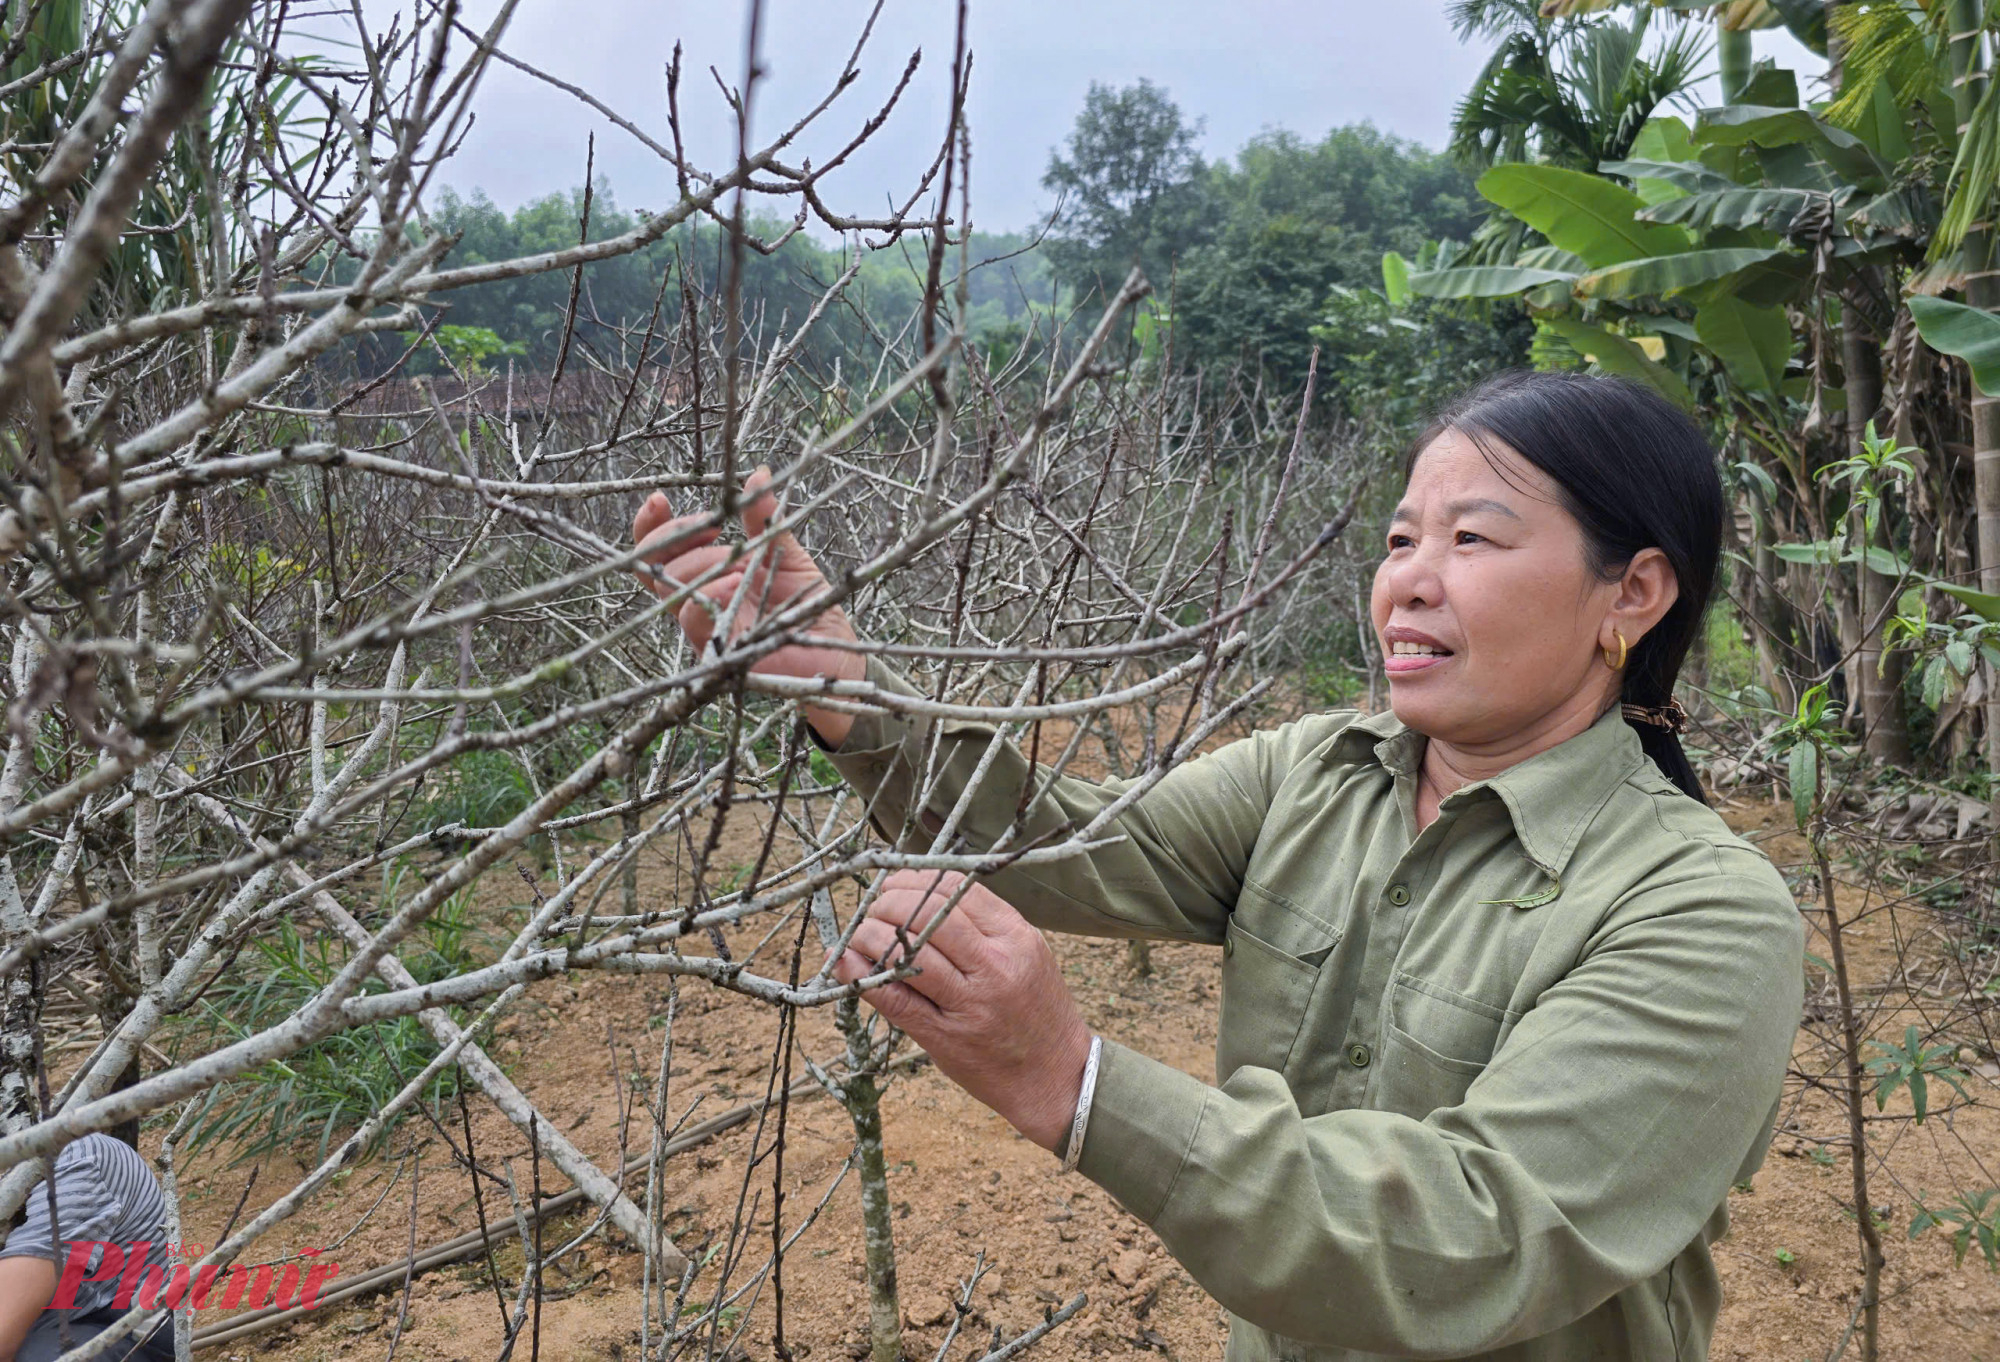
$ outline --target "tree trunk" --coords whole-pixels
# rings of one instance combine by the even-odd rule
[[[1816,811],[1812,843],[1840,1012],[1845,1065],[1842,1098],[1849,1129],[1851,1186],[1857,1223],[1863,1280],[1860,1306],[1862,1318],[1862,1362],[1876,1362],[1879,1352],[1880,1277],[1885,1261],[1868,1182],[1869,1145],[1865,1123],[1865,1069],[1862,1034],[1845,954],[1844,929],[1836,904],[1836,886],[1824,847],[1827,828]]]
[[[1852,727],[1866,726],[1862,650],[1864,642],[1862,617],[1856,594],[1836,577],[1831,594],[1833,606],[1833,641],[1828,656],[1840,659],[1841,703]],[[1826,646],[1823,629],[1819,647]]]
[[[2000,398],[1981,395],[1975,387],[1972,400],[1975,490],[1980,590],[2000,593]],[[2000,777],[2000,678],[1988,667],[1988,695],[1985,704],[1986,743],[1989,771]],[[1967,292],[1969,304],[1990,311],[2000,307],[2000,289],[1991,278],[1977,277],[1969,282]],[[1977,242],[1982,258],[1989,248],[1987,233],[1981,232],[1967,239],[1968,253]],[[2000,829],[2000,798],[1996,798],[1995,826]]]
[[[12,1135],[28,1128],[41,1118],[39,1090],[41,1022],[44,991],[42,960],[31,957],[25,965],[15,970],[0,987],[0,1135]],[[0,858],[0,925],[5,925],[4,944],[13,950],[30,944],[33,930],[18,891],[10,858]]]
[[[1981,591],[2000,592],[2000,398],[1981,395],[1975,385],[1972,403],[1973,450],[1979,579]],[[1958,139],[1962,142],[1988,79],[1981,47],[1984,14],[1982,0],[1951,0],[1949,15],[1949,57]],[[1983,225],[1967,235],[1960,254],[1969,305],[1986,310],[2000,306],[2000,283],[1992,271],[1990,230]],[[1985,719],[1989,771],[2000,776],[2000,678],[1988,668]],[[2000,794],[1995,797],[1995,826],[2000,829]]]
[[[621,873],[621,910],[627,917],[636,917],[639,913],[638,856],[628,857]],[[621,835],[629,841],[636,841],[642,830],[640,813],[636,810],[628,810],[621,815]],[[627,800],[636,798],[641,788],[640,781],[630,780],[621,792]]]
[[[1887,620],[1893,614],[1897,578],[1875,571],[1864,559],[1857,567],[1860,641],[1857,657],[1857,708],[1862,718],[1865,747],[1869,755],[1884,763],[1908,763],[1910,751],[1901,698],[1904,669],[1903,653],[1883,650],[1883,637]],[[1843,310],[1841,342],[1845,380],[1847,452],[1851,458],[1862,454],[1869,422],[1878,414],[1882,384],[1879,347],[1850,308]],[[1876,530],[1866,547],[1888,547],[1889,510],[1885,504],[1878,514]],[[1852,515],[1858,537],[1867,535],[1865,520],[1859,513]]]
[[[1797,699],[1791,675],[1785,664],[1788,657],[1787,645],[1795,645],[1798,637],[1792,612],[1776,588],[1785,566],[1773,550],[1779,537],[1772,519],[1772,510],[1754,489],[1744,494],[1748,536],[1744,546],[1755,569],[1738,592],[1738,610],[1743,616],[1757,664],[1760,682],[1777,708],[1788,713],[1794,709]]]
[[[901,1326],[891,1205],[888,1194],[880,1108],[880,1090],[874,1073],[864,1070],[844,1079],[841,1086],[856,1141],[864,1230],[864,1252],[869,1291],[870,1335],[870,1362],[902,1362]],[[868,1064],[869,1044],[857,1003],[850,998],[835,1004],[837,1024],[847,1037],[850,1064]]]
[[[848,997],[833,1005],[834,1021],[845,1042],[847,1075],[827,1088],[848,1112],[855,1139],[864,1232],[865,1269],[869,1290],[870,1362],[902,1362],[901,1322],[892,1214],[887,1185],[880,1110],[882,1059],[856,998]],[[842,937],[829,893],[823,888],[812,897],[810,908],[822,945],[831,950]]]
[[[1862,632],[1855,671],[1854,707],[1861,717],[1865,751],[1883,763],[1908,763],[1911,755],[1901,696],[1906,658],[1883,647],[1886,625],[1893,612],[1897,579],[1874,571],[1864,551],[1856,573],[1857,601]],[[1848,457],[1859,457],[1864,451],[1869,423],[1878,416],[1882,398],[1881,343],[1868,331],[1856,307],[1843,300],[1840,322]],[[1862,548],[1891,547],[1889,508],[1885,503],[1878,507],[1875,533],[1869,534],[1864,515],[1851,515],[1857,544]],[[1829,88],[1838,96],[1844,82],[1844,51],[1833,23],[1836,0],[1827,0]],[[1853,287],[1858,290],[1878,281],[1879,270],[1862,270]]]
[[[1749,629],[1761,683],[1777,709],[1789,713],[1795,709],[1797,701],[1796,689],[1774,636],[1788,614],[1772,588],[1782,565],[1766,544],[1760,544],[1757,558],[1760,575],[1751,592],[1748,616],[1752,623]]]
[[[109,1036],[118,1031],[140,995],[140,989],[125,967],[137,957],[135,936],[130,920],[101,924],[88,934],[104,982],[96,1005],[103,1034]],[[108,1096],[134,1086],[144,1077],[140,1050],[135,1047],[127,1063],[103,1094]],[[141,1120],[135,1115],[110,1127],[107,1133],[137,1149]]]
[[[46,985],[45,960],[32,956],[0,984],[0,1136],[13,1136],[41,1119],[42,1016]],[[27,949],[36,934],[37,923],[31,918],[11,856],[0,856],[0,949]],[[34,724],[16,724],[10,738],[4,765],[0,765],[0,811],[13,812],[33,764]],[[14,695],[22,694],[45,654],[39,630],[24,623],[15,630],[10,666]]]

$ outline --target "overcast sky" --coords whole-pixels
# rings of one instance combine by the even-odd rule
[[[1204,120],[1204,154],[1226,157],[1261,130],[1283,127],[1315,139],[1340,124],[1362,121],[1433,147],[1443,145],[1452,107],[1484,61],[1484,46],[1462,47],[1445,19],[1445,0],[974,0],[971,12],[974,224],[994,231],[1024,227],[1053,201],[1039,184],[1051,149],[1066,137],[1092,80],[1120,85],[1145,77],[1163,86],[1190,117]],[[691,148],[710,169],[725,165],[735,146],[729,116],[708,67],[735,85],[744,67],[746,1],[531,0],[521,5],[504,47],[555,76],[584,87],[664,142],[665,66],[677,39],[684,47],[683,112]],[[565,94],[510,68],[494,67],[477,100],[478,122],[442,179],[464,192],[479,187],[504,208],[581,183],[587,133],[597,131],[597,170],[624,209],[661,205],[673,198],[671,173],[655,155]],[[898,190],[906,193],[934,152],[943,125],[955,8],[951,0],[889,0],[862,60],[862,76],[806,139],[805,151],[822,161],[873,113],[916,48],[924,57],[910,90],[870,146],[828,180],[829,201],[840,211],[873,212]],[[824,94],[846,57],[870,7],[864,0],[767,0],[763,52],[768,75],[755,106],[753,132],[773,133]],[[1815,76],[1824,65],[1780,31],[1756,34],[1757,51]],[[466,6],[479,27],[495,0]]]

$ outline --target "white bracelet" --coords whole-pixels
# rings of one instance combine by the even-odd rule
[[[1069,1136],[1060,1171],[1064,1173],[1075,1171],[1079,1163],[1099,1069],[1102,1046],[1101,1036],[1093,1035],[1086,1065],[1084,1070],[1076,1109],[1071,1124]]]

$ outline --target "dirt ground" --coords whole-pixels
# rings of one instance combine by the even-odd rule
[[[925,1066],[896,1081],[883,1101],[908,1356],[936,1354],[961,1284],[982,1259],[987,1265],[952,1357],[976,1357],[995,1328],[1011,1337],[1081,1290],[1090,1303],[1039,1348],[1042,1356],[1218,1358],[1226,1331],[1218,1308],[1137,1221]],[[1772,1154],[1751,1184],[1731,1194],[1732,1229],[1716,1250],[1727,1297],[1711,1357],[1787,1361],[1829,1357],[1851,1320],[1860,1282],[1845,1153],[1824,1164],[1809,1155],[1844,1124],[1831,1100],[1809,1094],[1785,1113]],[[1990,1110],[1875,1129],[1891,1150],[1876,1196],[1887,1203],[1883,1357],[1968,1362],[2000,1359],[2000,1281],[1971,1256],[1958,1268],[1943,1235],[1906,1240],[1913,1198],[1952,1184],[1949,1171],[1982,1163],[2000,1183],[2000,1116]],[[585,974],[536,986],[503,1023],[495,1052],[525,1091],[603,1167],[619,1162],[622,1078],[657,1066],[663,981]],[[270,1236],[266,1256],[324,1247],[345,1279],[476,1226],[470,1184],[433,1128],[405,1124],[388,1153],[347,1172],[336,1189]],[[204,1351],[211,1358],[350,1359],[387,1356],[475,1361],[499,1355],[501,1314],[482,1259],[473,1259],[416,1277],[399,1334],[400,1290],[323,1308],[305,1322]],[[1134,973],[1122,943],[1059,938],[1056,949],[1089,1022],[1105,1035],[1211,1080],[1221,956],[1203,948],[1156,944],[1149,978]],[[796,1358],[855,1358],[865,1353],[866,1307],[858,1194],[848,1176],[786,1258],[782,1284],[785,1339]],[[739,996],[697,985],[683,988],[672,1065],[671,1109],[700,1119],[766,1093],[776,1014]],[[636,1358],[640,1312],[639,1257],[600,1237],[548,1273],[538,1355],[565,1358]],[[755,1131],[747,1125],[670,1161],[663,1200],[670,1235],[688,1249],[723,1235],[741,1195],[755,1198],[757,1226],[739,1281],[749,1276],[770,1242],[771,1165],[745,1173]],[[845,1113],[822,1097],[793,1104],[784,1154],[785,1226],[798,1226],[837,1177],[852,1145]],[[186,1171],[188,1238],[211,1242],[243,1196],[251,1165],[228,1166],[220,1152],[194,1161]],[[524,1190],[532,1173],[525,1139],[473,1094],[475,1144],[482,1162],[506,1161]],[[776,1293],[767,1286],[735,1320],[744,1356],[773,1358]],[[1793,855],[1767,805],[1748,802],[1729,811],[1733,822],[1768,841],[1777,860]],[[279,1157],[248,1190],[252,1211],[291,1184],[300,1162]],[[799,1031],[808,1053],[831,1059],[840,1049],[828,1016],[803,1016]],[[645,870],[645,896],[673,902],[672,867],[658,862]],[[1888,959],[1867,933],[1855,944],[1860,974]],[[1797,1060],[1815,1073],[1832,1062],[1802,1034]],[[750,833],[732,830],[723,855],[750,859]],[[1901,1013],[1885,1006],[1877,1029],[1900,1033]],[[503,1279],[522,1262],[517,1247],[498,1258]],[[486,1216],[505,1218],[504,1199],[487,1192]],[[567,1185],[544,1163],[547,1191]]]

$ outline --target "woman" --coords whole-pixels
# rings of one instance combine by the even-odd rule
[[[1390,680],[1391,712],[1313,714],[1182,764],[1116,822],[1123,840],[1085,857],[1006,869],[973,888],[919,956],[920,973],[867,996],[973,1095],[1113,1194],[1233,1316],[1227,1358],[1477,1357],[1523,1362],[1705,1358],[1720,1299],[1709,1247],[1727,1228],[1726,1193],[1762,1163],[1802,1002],[1803,923],[1777,871],[1708,809],[1679,743],[1671,690],[1714,584],[1724,506],[1712,452],[1689,419],[1646,389],[1605,377],[1512,373],[1484,385],[1447,410],[1411,456],[1370,601]],[[1036,928],[1217,943],[1225,951],[1216,1088],[1088,1033]],[[809,720],[886,835],[925,847],[987,745],[985,725],[946,723],[930,805],[909,815],[929,725],[891,715],[808,710]],[[949,891],[930,874],[897,873],[835,970],[850,981],[895,958],[896,933]],[[978,847],[1010,826],[1033,767],[1009,747],[976,795],[965,832]],[[761,661],[761,671],[853,678],[914,693],[877,659],[795,645]],[[1026,811],[1028,838],[1086,821],[1122,788],[1063,778]],[[707,533],[664,553],[667,576],[685,582],[730,555]],[[821,580],[807,553],[783,539],[771,601]],[[664,498],[653,499],[634,524],[641,543],[667,529]],[[693,602],[679,616],[699,644],[711,617]],[[772,513],[768,496],[745,512],[753,535]],[[838,609],[814,633],[853,638]],[[740,572],[706,589],[727,600]]]

